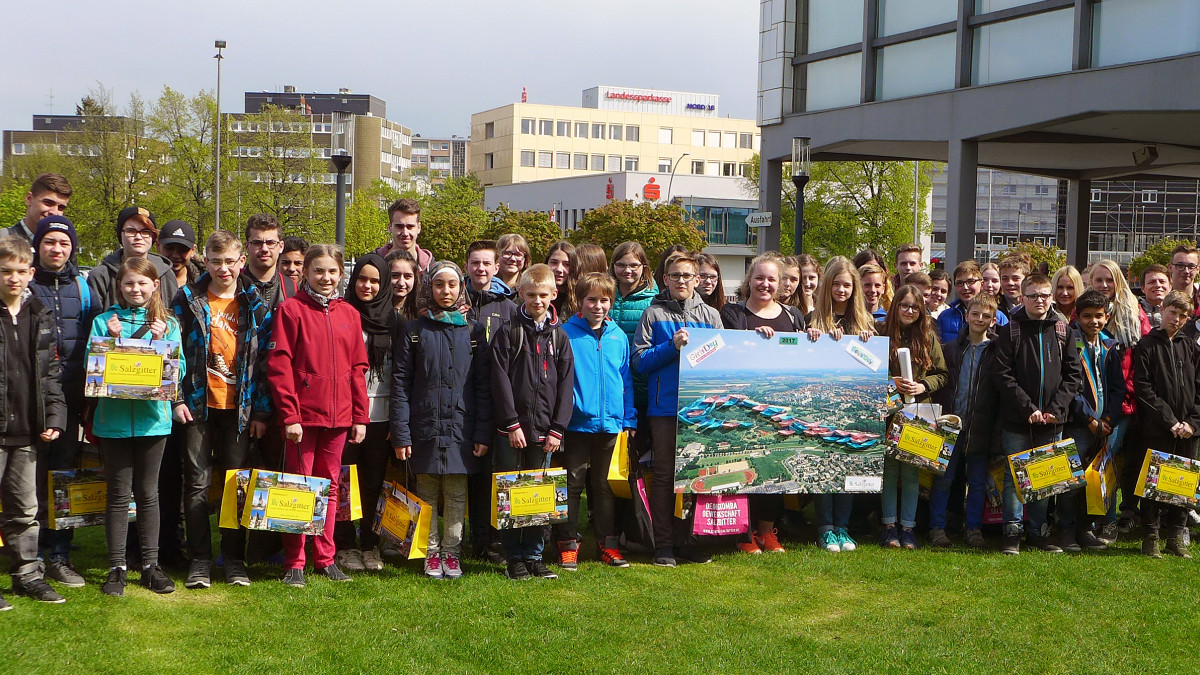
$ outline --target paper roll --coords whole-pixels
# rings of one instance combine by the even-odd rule
[[[900,370],[901,375],[904,379],[913,380],[911,353],[909,349],[901,347],[897,349],[896,355]],[[905,394],[904,399],[906,403],[911,403],[915,402],[915,398]]]

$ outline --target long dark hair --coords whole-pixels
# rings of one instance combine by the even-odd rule
[[[566,254],[568,263],[568,274],[563,285],[557,288],[558,296],[555,301],[556,308],[562,317],[568,317],[576,312],[576,304],[574,296],[574,287],[580,275],[580,264],[576,248],[570,243],[564,240],[560,240],[551,245],[547,251],[545,263],[549,265],[549,258],[555,253],[561,251]]]
[[[932,367],[933,363],[932,355],[934,335],[932,319],[926,310],[923,294],[920,288],[913,285],[907,284],[900,287],[896,292],[894,300],[886,315],[882,332],[890,339],[890,360],[895,363],[897,348],[908,347],[911,353],[913,365],[923,372]],[[919,307],[917,319],[909,327],[902,327],[899,317],[900,307],[905,300],[911,297]]]
[[[717,274],[716,286],[710,295],[706,297],[701,294],[701,299],[707,304],[717,310],[720,311],[725,303],[723,280],[720,267],[716,258],[710,254],[701,252],[695,255],[697,266],[697,274],[700,274],[700,268],[705,265],[712,267]]]

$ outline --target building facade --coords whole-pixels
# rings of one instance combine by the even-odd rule
[[[440,185],[448,179],[466,176],[469,152],[468,140],[455,135],[448,138],[424,138],[418,134],[412,138],[412,151],[411,164],[412,174],[416,180],[424,179],[425,187]]]
[[[581,107],[516,102],[472,115],[469,171],[478,176],[485,187],[602,173],[633,172],[671,173],[718,177],[745,176],[750,159],[759,148],[760,137],[755,121],[720,117],[717,95],[619,87],[599,86],[584,91]]]

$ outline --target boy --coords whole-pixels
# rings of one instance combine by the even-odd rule
[[[281,275],[289,278],[298,286],[301,281],[304,257],[308,247],[307,241],[300,237],[285,237],[283,241],[283,250],[279,258],[278,264]]]
[[[1124,354],[1119,343],[1102,335],[1108,320],[1108,302],[1104,295],[1093,289],[1076,298],[1076,320],[1072,337],[1080,354],[1083,377],[1082,385],[1073,402],[1065,433],[1075,440],[1080,460],[1086,465],[1092,462],[1120,420],[1126,383],[1122,366]],[[1066,552],[1079,552],[1084,548],[1095,551],[1107,549],[1107,545],[1097,537],[1088,523],[1087,502],[1083,489],[1058,495],[1056,509],[1059,533],[1058,545]]]
[[[667,288],[657,295],[643,314],[634,335],[633,371],[647,376],[650,395],[647,412],[652,440],[652,462],[654,469],[651,487],[650,504],[655,550],[653,564],[662,567],[676,567],[675,541],[685,536],[684,528],[677,526],[673,515],[678,385],[678,364],[681,349],[688,344],[688,328],[723,328],[719,313],[703,301],[695,291],[698,281],[699,266],[693,253],[679,252],[667,257],[663,280]],[[709,563],[712,556],[691,546],[684,546],[677,552],[686,560],[696,563]]]
[[[37,452],[33,446],[37,441],[52,442],[60,436],[65,427],[66,412],[60,382],[60,363],[54,343],[54,316],[39,300],[25,292],[34,272],[30,241],[20,236],[0,236],[0,298],[6,315],[0,335],[0,366],[4,412],[0,419],[0,529],[11,563],[12,587],[15,595],[26,596],[38,601],[57,604],[65,601],[43,578],[38,561],[37,480]],[[12,609],[0,596],[0,610]]]
[[[629,342],[624,333],[608,316],[616,294],[615,281],[605,273],[589,272],[576,283],[575,292],[580,313],[569,318],[563,329],[570,340],[575,363],[573,410],[557,465],[566,466],[568,485],[568,521],[552,527],[563,570],[576,570],[580,538],[578,529],[580,497],[590,477],[589,506],[599,557],[605,564],[616,567],[629,567],[620,552],[615,519],[615,498],[607,479],[608,469],[619,434],[624,430],[631,439],[635,433],[637,412],[634,406]]]
[[[491,374],[493,413],[498,432],[493,469],[497,472],[538,469],[549,464],[547,455],[560,451],[562,439],[571,418],[574,375],[573,353],[552,304],[557,294],[553,273],[547,265],[538,264],[523,272],[518,291],[524,303],[510,324],[501,325],[491,344],[493,364]],[[501,533],[507,564],[506,574],[511,579],[528,579],[531,575],[543,579],[556,579],[557,575],[541,560],[546,527],[508,528]]]
[[[929,274],[931,282],[931,286],[929,295],[927,299],[927,310],[935,320],[949,307],[944,303],[948,297],[952,281],[944,269],[934,269]]]
[[[296,294],[299,284],[290,277],[280,274],[278,263],[283,246],[282,228],[275,216],[265,213],[260,213],[249,216],[244,232],[247,258],[245,266],[240,272],[246,281],[256,286],[260,297],[267,303],[273,312],[280,303]]]
[[[992,382],[996,389],[996,411],[1000,434],[1000,449],[1005,457],[1061,439],[1063,426],[1081,382],[1080,361],[1074,342],[1069,340],[1067,323],[1056,319],[1050,311],[1053,288],[1050,279],[1044,275],[1034,273],[1022,281],[1022,307],[1015,311],[1008,329],[999,329],[992,361]],[[1036,500],[1025,505],[1018,500],[1011,472],[1006,470],[1003,491],[1004,533],[1002,553],[1012,555],[1019,553],[1023,516],[1028,515],[1030,525],[1029,544],[1045,552],[1061,553],[1062,549],[1051,542],[1046,531],[1047,499]]]
[[[985,364],[990,363],[997,309],[995,298],[980,293],[967,303],[967,331],[944,348],[949,375],[947,386],[938,392],[938,401],[943,405],[943,413],[958,415],[962,424],[956,445],[946,472],[935,479],[930,495],[930,544],[946,548],[952,544],[946,533],[947,508],[959,467],[965,463],[968,488],[966,508],[964,541],[970,548],[983,549],[986,545],[981,531],[988,463],[988,450],[992,441],[992,408],[995,390],[982,377],[988,370]]]
[[[897,250],[894,260],[894,268],[896,272],[893,279],[893,288],[898,288],[902,285],[910,283],[909,275],[922,271],[923,265],[922,260],[923,250],[919,244],[908,243],[900,246]]]
[[[39,536],[39,547],[45,560],[45,576],[68,587],[83,587],[86,580],[70,565],[69,556],[74,529],[53,530],[47,529],[47,499],[46,480],[49,470],[75,469],[80,448],[80,429],[84,404],[84,363],[92,318],[100,310],[89,286],[73,261],[77,240],[76,230],[71,221],[61,215],[52,215],[38,221],[33,239],[35,260],[34,275],[29,287],[35,297],[52,312],[53,336],[61,374],[59,379],[66,407],[65,426],[62,435],[53,442],[38,445],[38,517],[43,527]]]
[[[170,261],[151,251],[160,234],[153,216],[146,208],[132,206],[120,211],[116,221],[116,231],[120,247],[101,261],[89,274],[88,282],[98,300],[97,311],[103,311],[115,304],[118,297],[118,272],[125,257],[144,257],[152,262],[159,277],[159,292],[164,304],[169,305],[178,289],[178,282]]]
[[[1153,327],[1160,327],[1162,323],[1162,304],[1167,294],[1171,289],[1170,273],[1165,266],[1158,264],[1151,264],[1143,271],[1140,286],[1143,293],[1139,298],[1139,303],[1149,319]]]
[[[982,275],[979,265],[973,260],[967,260],[958,264],[953,272],[954,286],[957,297],[937,319],[937,328],[939,339],[944,345],[957,339],[966,327],[966,303],[980,293],[982,286]],[[997,313],[996,320],[998,326],[1004,326],[1009,322],[1003,313]]]
[[[1030,273],[1029,262],[1022,255],[1010,255],[1003,258],[998,264],[1001,286],[998,310],[1011,319],[1012,314],[1021,306],[1022,282]]]
[[[1194,459],[1197,455],[1195,431],[1200,427],[1200,406],[1197,402],[1197,382],[1200,378],[1200,350],[1181,330],[1195,310],[1190,296],[1180,291],[1172,291],[1166,296],[1163,306],[1163,326],[1152,330],[1134,346],[1133,353],[1135,390],[1138,401],[1137,413],[1140,426],[1140,446],[1143,452],[1153,449]],[[1191,558],[1182,536],[1188,519],[1184,508],[1148,499],[1142,499],[1143,554],[1153,558],[1161,558],[1159,551],[1160,526],[1166,529],[1166,553],[1185,558]],[[1144,461],[1144,455],[1128,456],[1127,461]]]
[[[171,306],[180,324],[187,375],[181,384],[184,400],[176,405],[178,418],[185,423],[184,437],[186,448],[183,459],[185,522],[192,558],[185,587],[193,589],[211,587],[212,552],[208,497],[213,465],[223,470],[259,467],[259,457],[251,451],[250,438],[262,438],[272,411],[263,365],[270,336],[271,310],[258,293],[257,287],[240,274],[246,260],[239,239],[226,229],[211,234],[205,245],[205,275],[179,292]],[[244,565],[246,529],[221,529],[221,545],[226,583],[245,587],[251,584]]]
[[[417,262],[417,274],[423,273],[434,260],[430,251],[419,246],[417,240],[421,231],[420,216],[421,208],[419,202],[410,198],[402,198],[394,201],[388,208],[389,225],[388,230],[393,240],[373,251],[386,259],[387,254],[394,250],[408,251]]]
[[[170,220],[163,226],[158,243],[158,249],[160,254],[170,262],[180,288],[189,283],[193,283],[205,272],[205,267],[195,256],[197,242],[194,228],[184,220]]]
[[[62,175],[54,173],[42,173],[35,178],[25,196],[26,211],[23,219],[0,233],[24,237],[28,241],[32,241],[38,223],[44,218],[51,216],[63,216],[73,192],[71,185]]]
[[[1195,279],[1200,268],[1200,253],[1195,246],[1185,243],[1179,245],[1173,250],[1170,265],[1170,278],[1172,290],[1183,292],[1191,298],[1195,304],[1200,291],[1195,284]]]

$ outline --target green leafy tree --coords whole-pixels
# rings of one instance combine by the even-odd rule
[[[449,179],[444,183],[433,188],[430,193],[421,199],[422,210],[421,215],[422,230],[419,240],[421,246],[430,250],[436,259],[448,259],[460,264],[464,262],[465,251],[470,242],[481,238],[491,222],[491,216],[484,206],[484,193],[482,185],[473,174]]]
[[[203,91],[191,97],[165,86],[148,115],[146,125],[147,133],[164,145],[167,158],[162,189],[158,191],[153,209],[165,218],[178,218],[189,222],[196,230],[198,241],[203,241],[211,231],[214,221],[215,208],[214,189],[214,143],[216,116],[216,103],[211,91]],[[228,167],[223,165],[223,173]]]
[[[1016,253],[1025,253],[1031,258],[1035,268],[1041,263],[1046,263],[1049,270],[1052,273],[1066,264],[1066,256],[1058,248],[1027,241],[1022,241],[1011,245],[1001,257]]]
[[[28,185],[23,185],[15,180],[5,179],[4,186],[0,191],[0,228],[6,228],[24,217],[26,210],[24,195],[28,192]]]
[[[566,238],[574,244],[591,243],[597,244],[609,251],[622,242],[631,240],[641,242],[650,260],[657,260],[663,250],[675,244],[680,244],[691,250],[700,250],[705,244],[704,236],[697,227],[686,220],[683,208],[677,204],[654,204],[646,202],[614,201],[599,208],[589,211],[580,222],[578,229],[569,232]]]
[[[555,242],[563,238],[562,229],[546,213],[533,211],[513,211],[502,203],[499,208],[491,213],[492,220],[483,233],[484,238],[497,239],[502,235],[512,233],[523,235],[529,243],[532,261],[536,262],[544,260],[549,247]]]
[[[1144,271],[1149,265],[1157,263],[1165,266],[1170,264],[1172,252],[1178,245],[1196,246],[1192,240],[1186,239],[1165,238],[1146,248],[1143,254],[1134,258],[1129,267],[1129,273],[1134,279],[1139,279]]]
[[[404,193],[377,179],[368,188],[356,190],[347,206],[345,252],[352,257],[371,251],[387,243],[390,238],[388,228],[387,207],[398,197],[416,196],[412,193]]]

